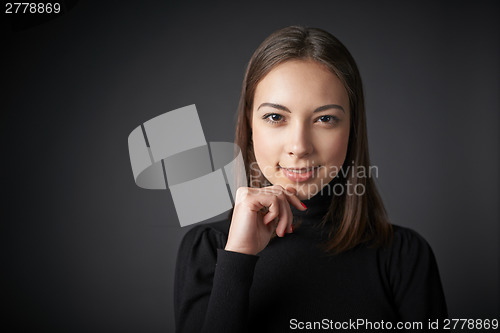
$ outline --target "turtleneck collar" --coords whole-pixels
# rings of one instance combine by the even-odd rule
[[[330,206],[331,201],[334,195],[333,192],[333,185],[339,180],[335,177],[330,183],[325,186],[314,196],[307,200],[301,200],[307,208],[305,211],[301,211],[292,206],[291,207],[292,212],[295,217],[301,217],[301,220],[309,220],[310,218],[319,221],[327,212]]]

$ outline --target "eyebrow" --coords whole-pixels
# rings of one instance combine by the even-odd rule
[[[329,104],[327,105],[321,106],[317,108],[312,112],[314,113],[324,111],[330,109],[338,109],[345,113],[345,111],[343,107],[339,105],[335,104]],[[291,111],[286,107],[282,105],[274,103],[263,103],[258,107],[257,111],[258,110],[262,107],[268,106],[276,109],[291,113]]]

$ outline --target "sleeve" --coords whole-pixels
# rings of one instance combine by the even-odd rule
[[[204,226],[192,228],[184,237],[179,249],[176,266],[174,288],[174,306],[176,326],[176,332],[244,332],[247,326],[249,295],[249,291],[253,281],[254,270],[258,257],[223,250],[226,240],[222,233]]]
[[[399,227],[397,231],[395,230],[392,249],[389,272],[389,276],[394,298],[395,305],[398,310],[401,320],[406,321],[420,321],[430,319],[444,319],[448,316],[446,303],[436,260],[433,252],[426,240],[413,230]]]

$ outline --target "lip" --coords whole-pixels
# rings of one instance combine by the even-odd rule
[[[280,166],[281,169],[284,175],[290,180],[294,182],[304,182],[309,180],[313,176],[314,172],[318,167],[318,166],[314,167],[304,168],[284,168]],[[290,170],[300,171],[300,173],[291,171]]]

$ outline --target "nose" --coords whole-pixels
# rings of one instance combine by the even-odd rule
[[[287,141],[285,148],[286,152],[290,157],[301,158],[306,156],[312,153],[313,147],[311,135],[310,130],[305,124],[297,122],[292,125],[288,126]]]

